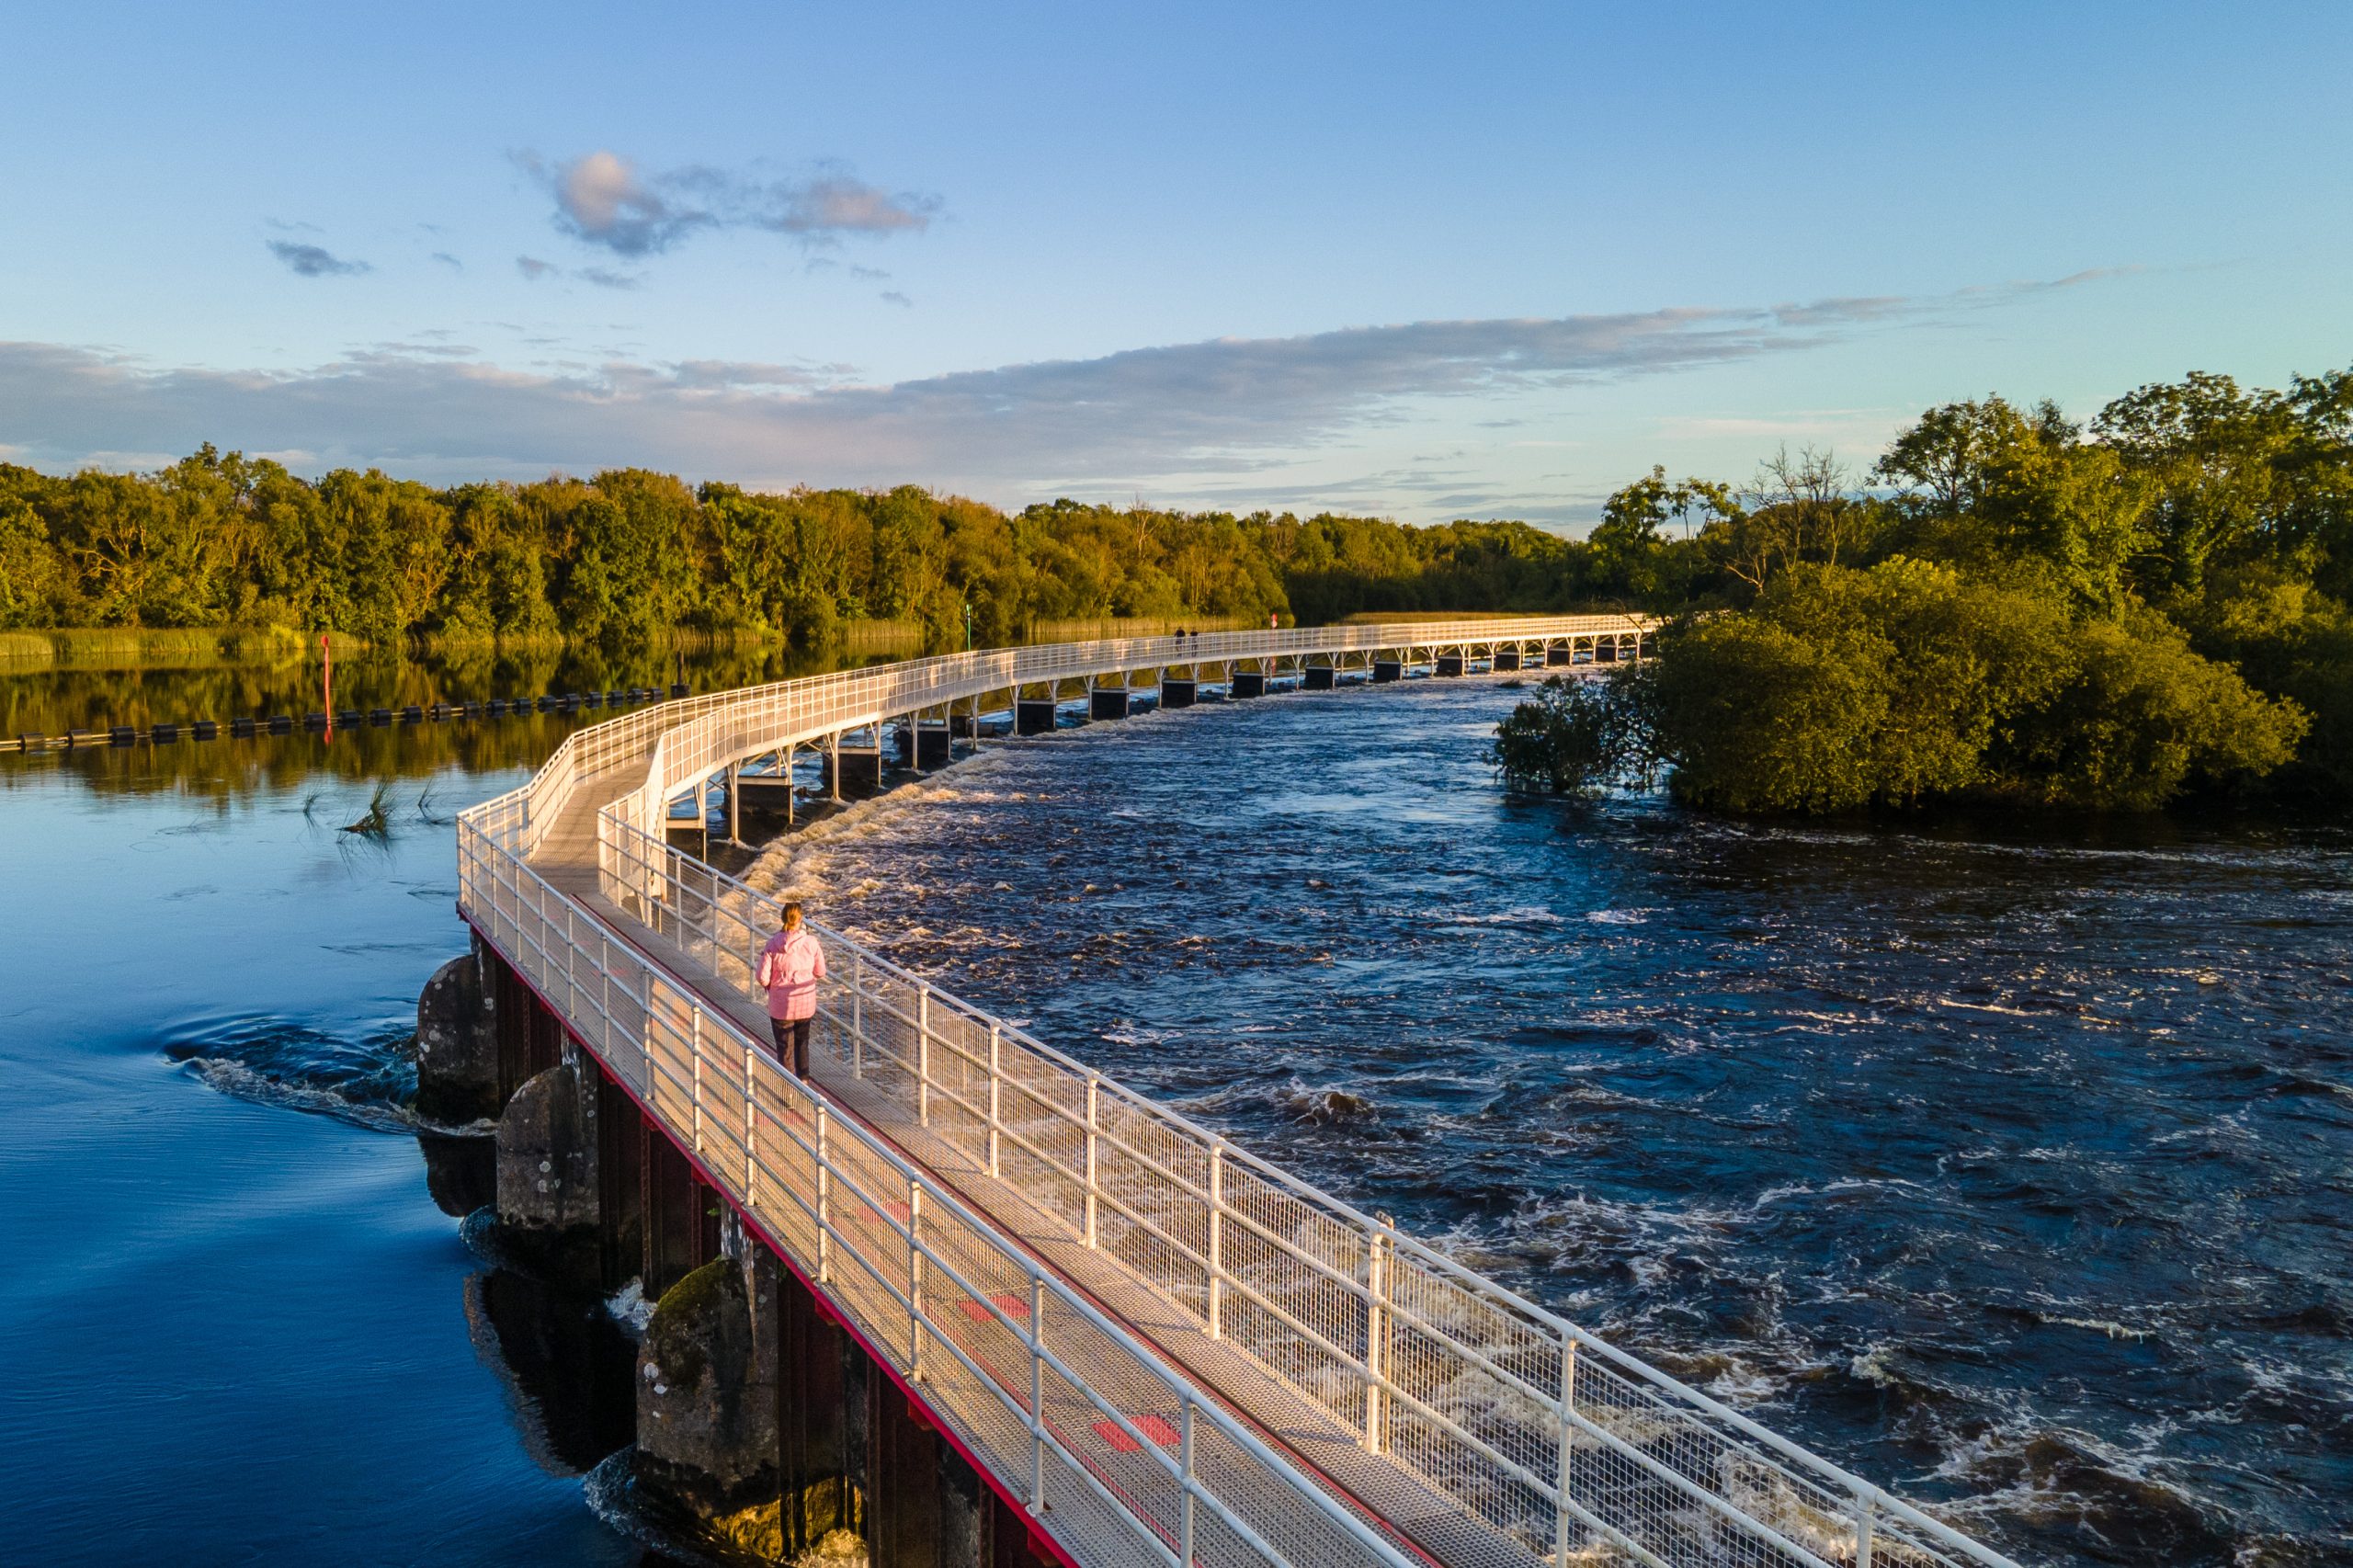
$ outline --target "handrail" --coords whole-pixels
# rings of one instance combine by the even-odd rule
[[[1529,1562],[1559,1561],[1589,1538],[1673,1568],[1715,1561],[2007,1566],[2007,1560],[1559,1317],[823,927],[835,982],[819,1017],[822,1049],[983,1174],[1005,1173],[1085,1244],[1105,1252],[1345,1431],[1372,1458],[1445,1494]],[[920,717],[1029,687],[1146,669],[1289,661],[1608,639],[1638,648],[1648,623],[1624,617],[1557,617],[1131,640],[958,654],[783,683],[654,709],[575,734],[529,785],[471,812],[484,857],[515,862],[534,853],[584,781],[607,779],[596,817],[598,888],[626,916],[678,940],[722,994],[749,997],[754,956],[775,923],[775,900],[671,847],[660,837],[669,801],[730,764],[826,735]]]
[[[1184,1562],[1166,1544],[1189,1535],[1197,1500],[1217,1507],[1221,1525],[1254,1554],[1228,1561],[1422,1567],[1375,1528],[1304,1479],[1259,1436],[1184,1382],[1127,1332],[930,1176],[782,1068],[737,1023],[650,962],[472,824],[460,822],[460,883],[483,937],[562,1013],[575,1034],[649,1109],[674,1127],[692,1127],[688,1150],[756,1227],[844,1307],[869,1350],[914,1383],[1050,1527],[1071,1522],[1114,1563],[1141,1549],[1174,1568]],[[1140,1422],[1154,1401],[1176,1412],[1192,1439],[1176,1458]],[[958,1287],[943,1315],[922,1300],[928,1267]],[[1017,1329],[1000,1301],[1025,1301],[1029,1330]],[[833,1211],[845,1187],[860,1213],[847,1222]],[[1086,1442],[1108,1423],[1129,1443]],[[709,1060],[727,1070],[695,1074],[678,1066]],[[844,1278],[844,1262],[856,1266],[865,1282]]]

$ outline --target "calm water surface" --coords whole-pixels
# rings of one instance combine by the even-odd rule
[[[2353,837],[2339,827],[2185,824],[2040,835],[1708,825],[1639,799],[1577,810],[1501,799],[1475,755],[1509,691],[1451,681],[1213,707],[1001,747],[793,839],[765,870],[815,898],[818,912],[1214,1124],[1878,1477],[1930,1498],[1972,1497],[1970,1523],[2032,1561],[2321,1564],[2353,1548]],[[337,738],[0,762],[0,873],[11,892],[0,1062],[0,1562],[624,1563],[642,1559],[582,1497],[615,1419],[547,1367],[614,1354],[604,1328],[469,1252],[455,1220],[481,1196],[403,1110],[415,991],[460,948],[449,813],[516,781],[563,730],[537,718],[505,732],[381,731]],[[343,835],[386,778],[387,838]],[[197,700],[148,677],[159,704]]]

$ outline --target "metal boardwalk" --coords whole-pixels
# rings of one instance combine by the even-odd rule
[[[1362,626],[1056,645],[920,660],[672,702],[574,733],[527,785],[460,816],[461,911],[789,1265],[1071,1562],[1085,1564],[1650,1564],[1656,1568],[1958,1568],[2008,1560],[1423,1244],[820,926],[829,965],[806,1082],[774,1061],[751,966],[779,920],[775,902],[666,843],[671,801],[752,758],[822,744],[838,764],[843,736],[904,725],[912,758],[952,719],[1150,670],[1292,670],[1537,655],[1554,648],[1638,655],[1645,623],[1621,617],[1563,617]]]

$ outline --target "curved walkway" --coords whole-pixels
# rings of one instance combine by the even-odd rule
[[[1142,676],[1211,682],[1359,664],[1450,670],[1639,653],[1646,624],[1623,617],[1565,617],[1208,635],[955,654],[674,702],[576,733],[527,786],[464,812],[459,831],[463,911],[730,1200],[1073,1562],[1474,1563],[2002,1564],[2006,1560],[1418,1243],[822,927],[831,970],[806,1083],[774,1062],[750,970],[779,914],[774,902],[665,842],[670,803],[746,760],[819,744],[836,763],[844,736],[901,727],[912,759],[959,720]]]

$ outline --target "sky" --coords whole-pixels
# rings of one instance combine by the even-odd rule
[[[313,474],[349,464],[442,483],[638,465],[762,488],[917,483],[1011,506],[1059,496],[1127,504],[1589,523],[1607,494],[1652,467],[1738,482],[1780,446],[1825,448],[1860,471],[1920,409],[1966,396],[2052,397],[2079,418],[2133,386],[2206,369],[2268,387],[2353,359],[2353,5],[1239,5],[1175,6],[10,6],[10,89],[0,97],[0,459],[50,470],[153,468],[210,440]]]

